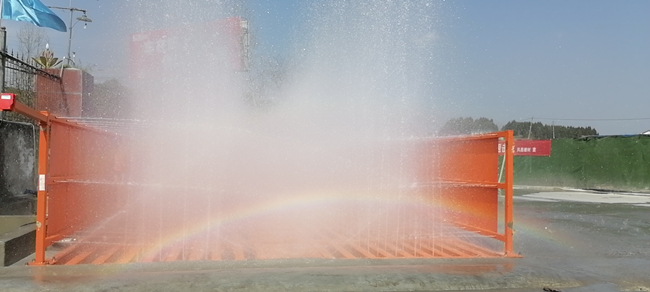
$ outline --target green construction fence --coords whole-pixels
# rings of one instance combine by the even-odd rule
[[[636,136],[615,136],[593,137],[574,139],[558,139],[552,140],[551,154],[549,157],[519,156],[514,157],[514,184],[519,185],[551,186],[614,190],[645,191],[650,190],[650,136],[646,135]]]

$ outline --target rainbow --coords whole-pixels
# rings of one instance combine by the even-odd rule
[[[168,247],[183,243],[209,231],[209,230],[230,224],[235,224],[241,221],[257,217],[274,214],[280,214],[297,210],[306,210],[316,207],[322,207],[353,203],[364,204],[368,206],[379,205],[385,205],[389,203],[405,206],[421,207],[425,204],[432,206],[431,202],[427,202],[419,196],[403,196],[401,200],[396,197],[379,197],[352,195],[340,193],[336,194],[328,193],[316,193],[309,195],[297,195],[274,198],[265,202],[259,202],[255,204],[251,204],[248,208],[243,208],[234,212],[218,214],[177,231],[172,232],[160,239],[153,245],[146,248],[141,255],[144,258],[151,257],[160,253]]]

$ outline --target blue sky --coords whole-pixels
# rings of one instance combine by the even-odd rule
[[[435,81],[440,87],[435,98],[442,119],[457,116],[492,117],[500,126],[510,120],[524,120],[533,117],[546,123],[595,127],[603,134],[637,133],[650,129],[650,119],[618,121],[608,119],[650,118],[650,33],[650,1],[447,1],[438,4],[440,22],[436,34],[441,45],[437,47],[439,72]],[[94,20],[85,30],[78,24],[74,30],[73,50],[84,65],[96,64],[92,71],[97,79],[124,78],[127,34],[130,30],[124,18],[147,16],[147,11],[124,11],[124,1],[90,0],[42,0],[46,5],[61,6],[72,6],[88,10],[88,16]],[[297,32],[307,19],[305,1],[274,1],[246,0],[259,52],[272,55],[289,56]],[[52,48],[60,55],[64,55],[67,49],[68,34],[47,30]],[[16,34],[20,24],[12,21],[2,21],[8,30],[8,47],[17,49]],[[70,15],[62,11],[56,11],[67,24]],[[160,27],[168,27],[175,23],[160,23]],[[563,119],[595,119],[588,121]]]
[[[456,2],[454,27],[446,29],[446,35],[456,50],[454,64],[462,69],[457,72],[460,85],[448,98],[459,102],[459,111],[491,117],[502,123],[507,119],[543,118],[590,119],[650,118],[650,112],[645,110],[650,104],[650,31],[650,1],[468,1]],[[556,120],[555,124],[592,125],[604,134],[636,133],[650,129],[650,120],[624,121],[564,121]],[[554,120],[546,119],[542,122],[550,123]]]

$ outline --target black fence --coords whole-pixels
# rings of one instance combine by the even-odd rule
[[[4,70],[4,80],[2,92],[16,93],[18,101],[33,108],[36,108],[36,82],[37,78],[45,78],[62,85],[61,78],[44,70],[32,59],[26,56],[17,55],[10,53],[0,51],[0,56]],[[15,113],[10,112],[2,112],[1,120],[31,123],[34,121]]]
[[[36,174],[38,155],[36,146],[38,142],[38,125],[32,120],[17,113],[2,111],[0,115],[0,215],[25,215],[34,213]],[[53,90],[62,91],[62,82],[59,76],[49,73],[33,60],[25,56],[16,55],[0,50],[0,65],[4,74],[2,81],[2,92],[15,93],[18,101],[31,107],[37,109],[37,82],[47,80],[49,84],[54,84],[57,86],[40,86],[38,95],[44,90]]]

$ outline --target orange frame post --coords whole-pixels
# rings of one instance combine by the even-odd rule
[[[49,147],[48,143],[49,139],[49,120],[45,122],[41,122],[39,140],[39,145],[38,174],[39,172],[37,200],[36,235],[35,260],[30,264],[35,265],[45,265],[50,263],[45,258],[46,241],[47,231],[47,201],[48,197],[47,188],[47,178]]]
[[[39,142],[39,149],[38,170],[39,176],[38,183],[37,202],[35,260],[31,265],[45,265],[50,263],[45,258],[45,250],[47,246],[46,242],[47,230],[47,202],[48,198],[47,185],[47,179],[49,155],[49,145],[48,145],[50,129],[50,115],[46,112],[40,112],[29,107],[17,101],[14,94],[7,94],[3,93],[2,97],[4,101],[1,110],[13,111],[35,120],[38,121],[40,127]]]
[[[506,150],[504,154],[505,164],[504,162],[505,174],[505,188],[504,192],[505,198],[505,206],[504,210],[505,214],[505,227],[504,231],[505,239],[505,256],[513,256],[513,190],[513,170],[514,148],[514,138],[512,129],[505,132],[505,136]]]

